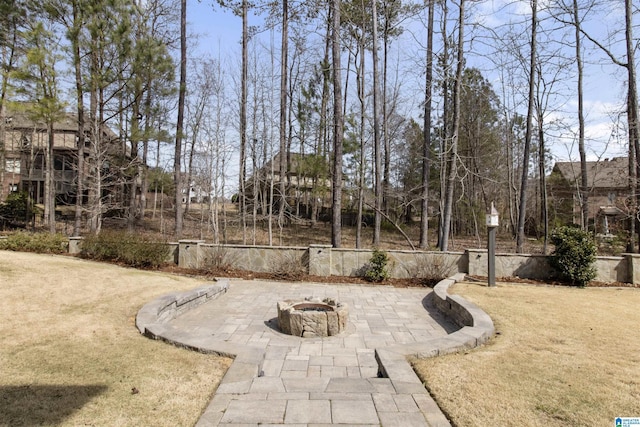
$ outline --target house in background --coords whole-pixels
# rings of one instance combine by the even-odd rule
[[[290,152],[286,157],[287,171],[284,175],[280,173],[280,152],[253,173],[244,183],[248,207],[256,202],[258,212],[266,212],[266,208],[271,201],[271,187],[273,183],[273,209],[277,211],[280,198],[280,181],[285,180],[286,193],[285,197],[286,209],[298,216],[309,218],[324,211],[329,211],[331,206],[331,191],[330,166],[327,159],[319,155]]]
[[[36,204],[44,203],[45,157],[48,140],[47,125],[43,122],[32,119],[27,111],[6,109],[2,119],[3,121],[0,131],[0,147],[3,151],[0,164],[0,201],[4,201],[11,192],[26,191]],[[75,204],[77,194],[77,159],[78,155],[76,146],[77,130],[77,115],[67,113],[54,124],[53,161],[56,205]],[[106,143],[106,158],[122,157],[123,149],[116,134],[103,125],[103,139]],[[84,156],[86,160],[91,158],[89,131],[86,132]],[[85,176],[89,175],[89,162],[85,161]],[[109,161],[103,161],[103,168],[109,167]]]
[[[630,194],[629,187],[628,169],[629,163],[627,157],[617,157],[615,158],[587,162],[588,204],[588,222],[590,229],[595,229],[596,233],[610,234],[622,220],[627,218],[624,208],[626,200]],[[579,194],[582,178],[580,162],[556,162],[548,181],[549,198],[552,205],[550,210],[555,213],[557,223],[567,223],[580,224],[582,214]]]

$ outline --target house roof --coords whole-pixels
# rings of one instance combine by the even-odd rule
[[[38,120],[38,121],[32,119],[27,112],[7,111],[5,115],[5,122],[7,127],[15,129],[31,129],[35,128],[40,129],[46,129],[46,124],[42,121]],[[54,131],[63,131],[74,132],[78,129],[76,117],[70,113],[65,113],[62,119],[58,120],[54,123]]]
[[[9,102],[5,108],[4,118],[7,128],[20,129],[27,129],[31,130],[36,129],[41,131],[46,130],[46,123],[41,120],[35,120],[29,112],[29,103],[16,103],[21,106],[20,109],[12,108]],[[78,127],[77,118],[77,114],[64,112],[61,118],[54,123],[54,132],[67,132],[72,133],[77,132]],[[110,139],[117,139],[117,135],[105,125],[102,125],[103,133]],[[89,123],[89,117],[85,114],[85,123]]]
[[[628,157],[616,157],[616,158],[593,161],[586,162],[587,170],[587,183],[590,188],[627,188],[629,184],[628,179]],[[561,174],[563,178],[572,183],[581,181],[581,171],[580,162],[557,162],[552,170]]]

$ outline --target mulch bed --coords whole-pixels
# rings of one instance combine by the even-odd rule
[[[221,269],[213,270],[191,269],[183,268],[173,265],[168,265],[160,268],[160,271],[193,277],[200,277],[209,280],[218,277],[234,278],[248,280],[260,279],[259,280],[298,282],[309,282],[333,284],[353,284],[390,286],[402,288],[413,287],[433,287],[436,283],[430,284],[423,279],[413,278],[392,278],[376,283],[370,282],[360,277],[350,276],[326,276],[298,275],[286,277],[278,274],[263,272],[255,272],[237,269]]]
[[[267,272],[255,272],[238,269],[226,269],[210,270],[182,268],[174,265],[167,265],[160,268],[160,271],[175,274],[212,280],[217,277],[236,278],[236,279],[299,282],[309,282],[333,284],[349,284],[372,285],[391,286],[400,288],[415,287],[433,287],[438,282],[417,278],[392,278],[376,283],[370,282],[360,277],[350,276],[325,276],[299,275],[289,277]],[[496,280],[503,283],[514,283],[543,286],[573,286],[569,283],[557,280],[551,280],[545,281],[541,280],[525,279],[517,277],[501,277]],[[611,287],[640,288],[638,284],[615,282],[610,283],[597,281],[590,281],[586,287]],[[467,276],[467,280],[487,283],[487,277],[479,276]]]

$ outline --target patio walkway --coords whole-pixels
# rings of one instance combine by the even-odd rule
[[[213,300],[189,310],[163,325],[156,337],[202,351],[236,356],[234,361],[197,425],[202,426],[246,426],[269,425],[304,426],[340,425],[361,426],[441,426],[450,425],[406,361],[404,355],[424,351],[425,343],[438,343],[460,328],[449,321],[430,303],[429,288],[396,288],[385,286],[374,286],[294,283],[231,280],[226,293]],[[299,338],[280,333],[277,328],[277,300],[331,297],[349,306],[349,321],[346,332],[334,337],[316,338]]]

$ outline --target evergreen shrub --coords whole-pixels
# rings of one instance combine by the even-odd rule
[[[387,267],[389,260],[387,253],[375,248],[368,263],[363,268],[363,272],[362,276],[368,281],[373,282],[382,282],[390,277]]]
[[[28,194],[25,192],[15,192],[9,194],[4,202],[0,203],[0,222],[12,224],[21,223],[26,223],[30,221],[34,214],[34,210],[30,207]]]
[[[84,238],[81,245],[80,257],[101,261],[107,261],[121,263],[132,267],[157,268],[166,262],[169,252],[169,247],[166,242],[161,242],[153,241],[145,236],[119,231],[104,231],[96,235],[91,235]]]
[[[554,230],[551,235],[551,242],[556,246],[549,259],[551,265],[559,275],[561,279],[568,281],[573,285],[583,287],[590,281],[596,277],[596,270],[595,266],[597,247],[593,236],[588,232],[575,227],[567,226],[563,226]]]
[[[53,234],[46,232],[29,232],[23,231],[10,234],[4,239],[0,239],[0,249],[5,250],[40,253],[55,254],[61,254],[68,252],[68,240],[66,236],[58,233]]]

